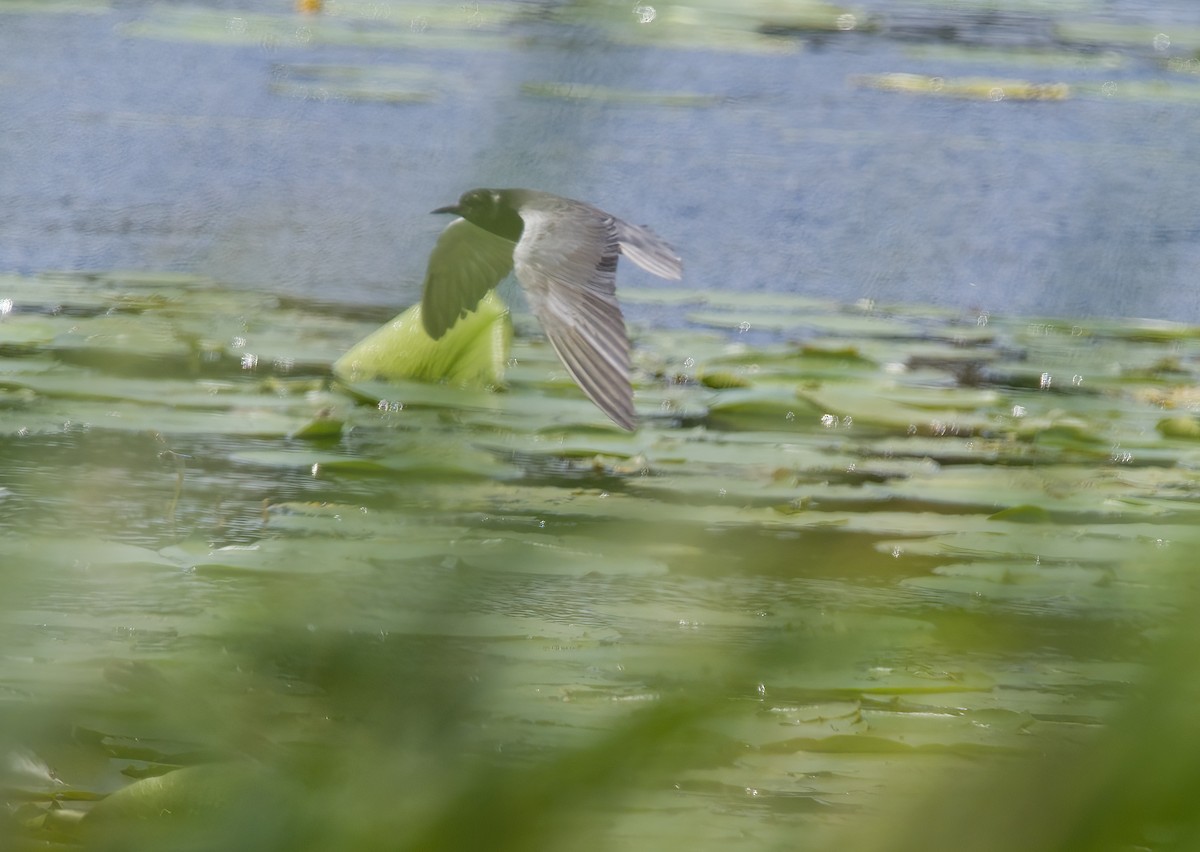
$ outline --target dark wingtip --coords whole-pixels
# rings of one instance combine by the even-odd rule
[[[442,338],[448,329],[447,325],[435,321],[427,304],[422,303],[420,313],[421,322],[423,329],[428,336],[434,340],[438,340]]]
[[[610,417],[614,423],[624,430],[632,433],[638,430],[639,424],[636,417],[630,418],[623,418],[619,420],[610,415]]]

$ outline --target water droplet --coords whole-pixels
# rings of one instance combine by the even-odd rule
[[[1072,384],[1077,387],[1082,385],[1083,381],[1082,375],[1076,374],[1072,376]]]
[[[689,357],[684,360],[683,364],[685,368],[690,368],[694,367],[695,363],[695,359]]]
[[[794,411],[788,411],[785,416],[785,420],[790,422],[795,420],[795,415]]]
[[[738,325],[739,333],[745,333],[749,331],[751,327],[750,323],[746,321],[743,321]]]
[[[256,369],[258,362],[258,357],[251,353],[245,353],[241,359],[241,368],[245,370],[252,370]]]
[[[1159,52],[1163,52],[1169,49],[1171,42],[1170,37],[1164,33],[1157,33],[1152,40],[1153,49]]]
[[[850,13],[845,13],[837,16],[835,20],[835,25],[839,31],[850,31],[856,29],[857,25],[857,20],[855,15]]]
[[[474,3],[468,4],[464,3],[460,7],[468,24],[473,27],[478,28],[482,23],[482,14],[478,3]]]
[[[656,18],[656,12],[655,8],[651,6],[638,4],[634,6],[633,13],[638,19],[639,23],[646,24],[652,23]]]
[[[1014,405],[1011,413],[1014,418],[1020,418],[1026,416],[1027,410],[1024,406],[1018,405]]]
[[[1043,372],[1040,377],[1039,382],[1039,389],[1044,390],[1048,390],[1052,384],[1052,376],[1047,372]]]
[[[5,298],[0,301],[0,316],[6,316],[12,312],[14,304],[12,298]]]

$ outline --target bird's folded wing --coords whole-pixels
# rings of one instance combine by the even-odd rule
[[[629,344],[614,285],[619,241],[611,218],[583,204],[563,210],[543,211],[526,207],[520,211],[525,229],[514,253],[515,272],[527,295],[531,307],[564,365],[585,394],[618,425],[631,431],[637,427],[631,384]]]
[[[632,225],[619,219],[613,219],[621,253],[646,271],[663,278],[677,280],[682,279],[682,261],[668,243],[647,227]]]
[[[424,328],[431,337],[438,339],[464,315],[475,308],[486,292],[497,285],[512,270],[514,243],[459,218],[451,222],[440,235],[430,257],[423,290],[421,313]]]

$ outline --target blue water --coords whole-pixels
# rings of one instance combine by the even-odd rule
[[[795,53],[764,54],[616,45],[602,28],[557,23],[546,16],[551,3],[525,3],[526,16],[500,30],[507,47],[453,50],[288,42],[241,45],[135,37],[122,27],[153,15],[156,7],[136,3],[84,14],[0,14],[0,271],[129,268],[197,272],[230,283],[343,302],[404,307],[417,296],[426,256],[443,221],[426,213],[475,185],[522,185],[587,199],[627,219],[650,224],[675,244],[686,261],[686,284],[703,290],[778,291],[883,303],[927,303],[996,313],[1149,316],[1200,322],[1200,194],[1200,98],[1110,97],[1087,91],[1060,103],[960,100],[877,91],[854,84],[855,75],[894,72],[1125,86],[1160,81],[1186,92],[1200,90],[1196,78],[1168,70],[1165,58],[1190,56],[1200,13],[1192,3],[1109,3],[1087,20],[1180,30],[1163,51],[1146,44],[1098,46],[1113,62],[1090,62],[1094,50],[1054,44],[1052,23],[1086,19],[1070,12],[1021,13],[989,20],[916,3],[868,3],[888,28],[803,42]],[[436,72],[435,99],[417,105],[290,97],[271,90],[296,65],[414,66]],[[521,94],[528,83],[589,83],[623,89],[720,95],[716,106],[686,107],[570,102]],[[919,28],[929,22],[959,25],[953,40],[1005,51],[1037,47],[1079,63],[966,62],[922,48],[942,45]],[[630,307],[635,323],[673,323],[662,308]],[[229,7],[230,18],[253,10],[288,16],[290,3]],[[621,271],[623,287],[660,286],[630,267]]]

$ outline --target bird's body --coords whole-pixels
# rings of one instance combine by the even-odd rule
[[[622,254],[651,273],[664,278],[681,279],[683,265],[670,246],[646,227],[631,225],[587,203],[526,189],[475,189],[464,194],[457,204],[432,211],[460,215],[443,230],[431,255],[422,298],[422,322],[429,335],[437,340],[513,270],[534,312],[568,372],[588,397],[618,425],[631,431],[637,427],[630,376],[630,347],[615,287],[617,259]]]

